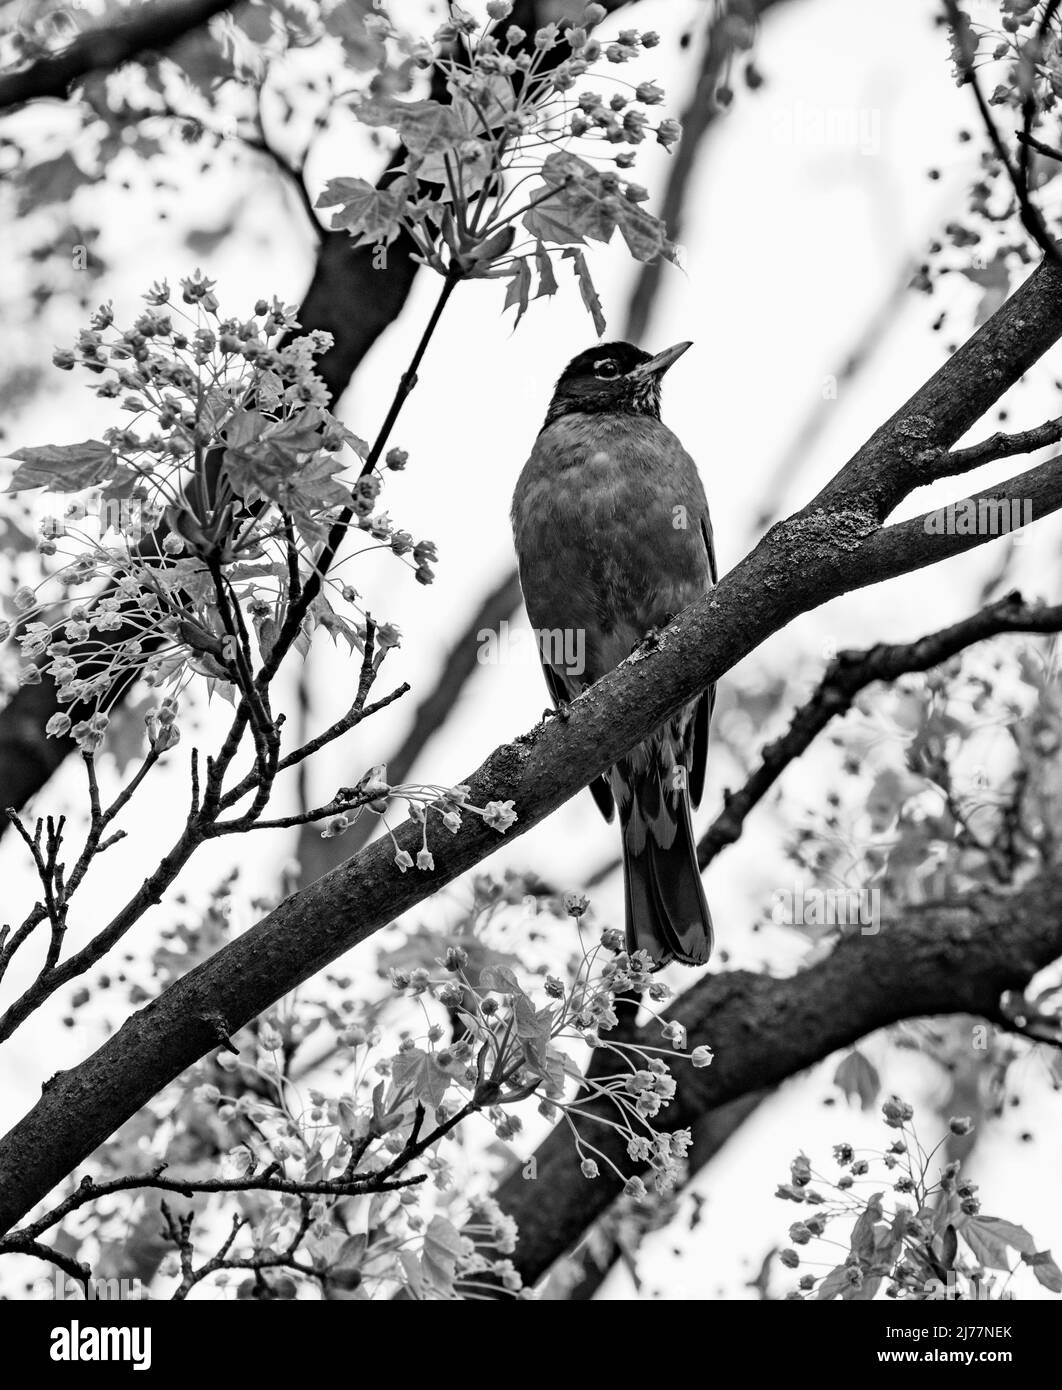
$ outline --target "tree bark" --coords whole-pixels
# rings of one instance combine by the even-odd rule
[[[42,98],[66,99],[73,83],[98,70],[113,70],[149,52],[162,51],[221,12],[234,8],[235,0],[156,0],[156,4],[130,4],[124,14],[107,24],[87,29],[63,49],[38,59],[23,69],[0,76],[0,111]]]

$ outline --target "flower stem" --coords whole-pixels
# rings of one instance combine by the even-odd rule
[[[299,597],[292,605],[271,653],[258,675],[257,682],[262,687],[270,681],[299,632],[303,620],[320,591],[325,577],[348,530],[354,514],[352,507],[346,507],[341,512],[332,527]],[[359,477],[364,477],[375,469],[406,400],[416,384],[418,369],[448,301],[463,274],[452,267],[445,277],[443,287],[406,370],[401,377],[390,407],[362,467]]]

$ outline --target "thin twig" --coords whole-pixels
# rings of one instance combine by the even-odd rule
[[[1005,632],[1051,633],[1062,630],[1062,606],[1028,605],[1016,591],[954,625],[906,644],[876,646],[865,651],[840,652],[810,697],[795,713],[785,734],[764,748],[759,766],[738,791],[724,793],[724,809],[698,843],[698,862],[702,868],[741,834],[747,816],[788,767],[832,720],[848,710],[856,696],[867,686],[878,681],[894,681],[902,675],[935,667],[975,643]]]
[[[330,531],[311,573],[305,581],[301,595],[290,607],[285,622],[269,656],[264,662],[258,677],[259,684],[266,684],[272,677],[295,640],[346,535],[354,515],[352,506],[343,509]],[[375,469],[405,402],[414,388],[422,360],[448,301],[461,278],[460,271],[452,270],[445,276],[443,286],[426,326],[415,348],[408,367],[401,377],[390,407],[361,469],[360,477],[365,477]]]
[[[162,1177],[167,1165],[162,1163],[146,1173],[100,1182],[85,1177],[72,1194],[39,1219],[0,1238],[0,1252],[7,1251],[9,1244],[35,1239],[84,1205],[118,1193],[148,1189],[168,1192],[186,1197],[253,1192],[268,1192],[287,1195],[315,1195],[339,1197],[398,1190],[421,1184],[427,1176],[422,1174],[400,1179],[394,1177],[397,1162],[403,1167],[419,1155],[419,1151],[407,1158],[404,1152],[384,1170],[335,1179],[299,1180],[278,1176],[279,1164],[270,1165],[262,1174],[232,1179],[184,1179]]]

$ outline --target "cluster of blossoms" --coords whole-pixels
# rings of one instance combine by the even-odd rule
[[[931,1162],[946,1140],[926,1152],[913,1126],[914,1107],[894,1095],[881,1106],[885,1126],[900,1134],[883,1149],[860,1152],[846,1142],[834,1146],[833,1158],[840,1171],[833,1179],[816,1172],[803,1152],[791,1162],[789,1181],[777,1187],[777,1197],[815,1209],[789,1227],[790,1245],[778,1257],[785,1268],[804,1271],[789,1298],[869,1300],[883,1287],[888,1298],[910,1300],[991,1296],[992,1285],[984,1283],[986,1267],[1013,1273],[1007,1249],[1015,1251],[1046,1287],[1062,1293],[1062,1275],[1047,1252],[1037,1252],[1032,1237],[1024,1229],[994,1217],[982,1216],[977,1184],[963,1178],[959,1161],[947,1162],[932,1176]],[[839,1266],[834,1257],[818,1262],[808,1257],[816,1240],[838,1245],[837,1222],[851,1223],[848,1254]],[[949,1120],[949,1135],[963,1138],[974,1128],[968,1116]],[[896,1193],[890,1208],[884,1203],[883,1181]],[[866,1198],[857,1194],[859,1186],[878,1189]],[[969,1254],[960,1254],[960,1239]],[[825,1234],[832,1223],[833,1239]]]
[[[104,436],[117,447],[128,447],[144,455],[190,458],[196,446],[209,447],[215,440],[215,422],[196,409],[199,390],[221,388],[234,400],[251,390],[263,406],[275,407],[280,402],[295,409],[312,404],[327,406],[327,390],[313,372],[313,358],[332,346],[331,334],[320,332],[290,339],[298,327],[296,307],[260,298],[248,319],[221,318],[215,283],[197,270],[180,281],[182,308],[174,302],[168,282],[156,282],[142,295],[148,306],[127,330],[116,326],[112,303],[98,307],[72,347],[56,349],[52,360],[59,369],[71,370],[78,364],[105,378],[94,390],[102,399],[121,399],[121,407],[135,414],[154,415],[161,432],[144,437],[114,429]],[[344,436],[337,434],[332,446],[337,448]]]
[[[412,534],[395,526],[387,512],[376,512],[375,507],[383,486],[381,478],[376,473],[369,473],[355,482],[352,489],[352,509],[358,527],[413,569],[415,580],[424,585],[432,584],[436,575],[432,566],[439,560],[436,544],[429,540],[414,540]],[[385,456],[385,466],[394,472],[404,469],[409,455],[405,451],[393,447]],[[357,607],[357,593],[346,584],[339,589],[343,598]]]
[[[538,295],[557,292],[551,249],[572,262],[587,306],[601,326],[600,309],[581,247],[587,238],[607,242],[618,228],[634,257],[645,262],[676,254],[661,223],[641,206],[650,195],[627,177],[640,146],[651,136],[669,151],[682,135],[678,122],[658,115],[665,93],[655,81],[625,82],[614,70],[659,44],[656,32],[622,29],[611,42],[595,36],[607,13],[601,5],[590,4],[575,24],[548,22],[532,34],[511,23],[512,5],[490,4],[486,24],[454,4],[431,40],[405,37],[383,14],[365,20],[373,36],[446,84],[448,99],[402,100],[370,91],[352,102],[352,114],[365,125],[395,130],[403,145],[399,175],[382,191],[360,178],[339,177],[328,182],[316,206],[333,209],[332,227],[347,231],[361,244],[385,247],[404,231],[425,263],[446,276],[510,279],[505,305],[527,309],[533,267],[539,277]],[[607,76],[612,91],[603,93],[582,83]],[[610,167],[602,172],[591,160],[607,150]],[[591,158],[574,153],[576,142]]]
[[[659,1020],[664,1048],[605,1041],[615,1023],[617,998],[633,991],[653,1006],[667,1002],[669,991],[611,930],[557,976],[529,966],[527,991],[514,975],[515,957],[486,939],[505,932],[509,910],[525,903],[534,881],[510,875],[502,883],[480,874],[474,881],[470,914],[443,943],[434,929],[408,930],[378,966],[391,985],[377,997],[362,996],[346,974],[331,975],[319,995],[311,987],[281,1002],[181,1076],[147,1114],[130,1151],[130,1135],[116,1136],[95,1155],[100,1180],[143,1166],[145,1150],[181,1170],[204,1154],[215,1186],[201,1204],[207,1290],[235,1284],[235,1296],[388,1298],[400,1287],[419,1299],[497,1298],[499,1290],[527,1298],[515,1262],[517,1227],[488,1194],[489,1172],[476,1148],[462,1144],[466,1118],[485,1115],[500,1140],[513,1141],[523,1129],[518,1105],[537,1103],[545,1118],[561,1118],[574,1136],[583,1165],[609,1163],[581,1138],[581,1106],[564,1094],[590,1084],[599,1098],[585,1124],[598,1139],[601,1123],[611,1124],[646,1177],[627,1180],[627,1220],[644,1220],[666,1201],[646,1191],[665,1192],[680,1175],[689,1146],[689,1132],[657,1133],[653,1128],[675,1093],[667,1062],[687,1053],[681,1026]],[[230,877],[206,910],[164,934],[149,963],[155,977],[171,981],[214,952],[231,935]],[[617,1073],[586,1078],[576,1059],[587,1046],[618,1059]],[[589,904],[585,895],[570,893],[552,909],[583,927]],[[207,1244],[227,1225],[235,1203],[240,1219],[220,1258]],[[87,1215],[92,1234],[115,1222],[114,1211]],[[182,1275],[172,1256],[159,1272],[161,1281]],[[710,1049],[699,1047],[689,1057],[695,1066],[710,1064]],[[249,1176],[261,1181],[259,1190],[245,1191]],[[264,1266],[249,1277],[246,1269],[259,1258]],[[129,1002],[145,997],[134,982]]]
[[[354,1022],[327,1008],[313,1022],[333,1031],[347,1089],[300,1083],[290,1073],[290,1060],[305,1036],[322,1030],[295,1016],[270,1015],[253,1024],[253,1043],[200,1064],[192,1081],[194,1101],[208,1109],[225,1152],[221,1176],[232,1180],[263,1172],[293,1185],[293,1193],[253,1200],[244,1208],[255,1249],[285,1249],[300,1230],[299,1247],[305,1268],[317,1271],[311,1282],[366,1298],[385,1296],[401,1285],[420,1299],[474,1298],[480,1288],[520,1294],[523,1285],[510,1257],[516,1246],[516,1225],[488,1195],[463,1196],[452,1164],[439,1144],[454,1131],[445,1107],[425,1110],[393,1081],[394,1064],[379,1056],[383,1035],[378,1022]],[[351,1239],[345,1227],[343,1198],[329,1194],[299,1195],[298,1184],[355,1179],[370,1190],[373,1180],[407,1184],[372,1198],[369,1239]],[[223,1272],[214,1281],[223,1285],[229,1276]]]
[[[224,692],[237,684],[240,637],[253,632],[264,661],[315,564],[315,554],[338,517],[346,515],[427,584],[433,580],[436,546],[395,527],[377,507],[383,474],[364,470],[368,447],[327,410],[328,392],[315,371],[315,358],[332,345],[329,333],[298,335],[295,309],[277,300],[259,300],[247,320],[222,317],[213,281],[197,272],[180,282],[179,301],[166,283],[154,284],[144,297],[148,306],[126,330],[116,325],[111,305],[100,306],[73,347],[55,352],[55,364],[67,370],[79,364],[93,376],[96,395],[117,401],[133,420],[83,444],[21,449],[11,491],[45,488],[69,500],[41,522],[40,554],[58,558],[38,585],[20,587],[12,599],[18,625],[0,625],[0,641],[17,632],[23,684],[54,678],[60,702],[85,714],[58,714],[48,726],[51,736],[73,735],[86,752],[98,746],[106,729],[109,698],[116,684],[136,674],[152,686],[170,686],[172,700],[194,675],[206,676]],[[301,640],[319,627],[363,652],[368,624],[356,590],[330,575],[300,621]],[[170,704],[165,703],[149,715],[149,733],[160,752],[177,740]],[[384,623],[375,632],[377,658],[399,642],[398,630]],[[390,471],[405,467],[406,453],[393,447],[383,460]],[[362,475],[344,482],[345,449]]]
[[[86,719],[74,722],[69,714],[62,712],[52,715],[46,723],[46,736],[57,738],[69,736],[83,754],[95,754],[102,746],[111,719],[106,713],[98,711]],[[180,739],[180,730],[177,720],[179,701],[175,696],[164,696],[157,706],[151,706],[144,715],[149,747],[153,752],[160,754],[176,746]],[[56,668],[64,658],[58,657],[45,669],[58,683],[62,677]],[[60,700],[78,699],[61,685],[57,694]]]
[[[451,1103],[415,1096],[401,1044],[413,1014],[422,1019],[421,997],[411,1004],[361,970],[356,979],[336,968],[284,999],[176,1079],[140,1117],[97,1150],[93,1165],[97,1182],[142,1172],[146,1163],[169,1163],[167,1176],[186,1175],[193,1189],[204,1178],[191,1237],[208,1298],[225,1285],[228,1297],[389,1299],[401,1287],[420,1300],[465,1299],[502,1292],[526,1298],[514,1260],[517,1226],[490,1196],[490,1176],[477,1149],[464,1143],[463,1117]],[[70,1001],[74,1010],[124,994],[126,1004],[139,1005],[232,940],[239,876],[235,868],[203,903],[188,902],[141,966],[102,974]],[[113,1242],[123,1216],[130,1225],[122,1240],[132,1242],[144,1208],[131,1191],[132,1206],[85,1206],[71,1219],[70,1242],[91,1261],[94,1242]],[[294,888],[298,870],[291,864],[275,887],[246,904],[256,914],[268,911]],[[407,930],[395,953],[441,952],[435,930]],[[170,1256],[150,1292],[166,1298],[184,1272]],[[479,875],[476,898],[500,902],[501,888]],[[488,951],[486,944],[468,935],[469,951]],[[149,1216],[154,1241],[158,1220]],[[431,1036],[441,1043],[442,1025]]]
[[[651,960],[646,952],[627,953],[621,932],[606,928],[596,946],[585,952],[569,983],[550,973],[528,992],[507,965],[487,965],[476,972],[464,947],[455,944],[435,963],[443,973],[425,966],[391,971],[392,986],[400,993],[438,1001],[460,1024],[460,1041],[446,1043],[442,1024],[432,1024],[423,1038],[408,1037],[393,1062],[392,1077],[407,1082],[415,1096],[434,1105],[436,1115],[484,1111],[500,1139],[510,1140],[522,1131],[522,1121],[511,1107],[534,1097],[544,1118],[564,1121],[570,1130],[586,1179],[599,1177],[602,1163],[621,1179],[626,1195],[643,1199],[648,1193],[642,1177],[625,1175],[610,1156],[586,1137],[585,1129],[603,1126],[618,1133],[630,1161],[648,1168],[656,1192],[665,1192],[681,1179],[692,1136],[688,1129],[662,1130],[655,1125],[677,1091],[668,1060],[686,1056],[687,1038],[682,1023],[660,1019],[662,1047],[606,1037],[618,1024],[617,1000],[632,994],[657,1005],[671,997],[669,987],[654,978]],[[591,1066],[585,1073],[570,1056],[573,1045],[617,1057],[616,1071]],[[567,894],[563,906],[570,917],[580,919],[589,904],[584,894]],[[694,1066],[708,1066],[713,1058],[710,1049],[700,1045],[688,1057]]]
[[[395,851],[394,862],[403,874],[412,867],[429,872],[434,869],[434,859],[428,845],[429,814],[434,813],[447,831],[455,835],[462,826],[462,812],[476,815],[500,834],[504,834],[517,820],[513,800],[489,801],[481,808],[468,800],[472,788],[463,784],[449,787],[433,784],[406,783],[393,786],[386,781],[386,765],[380,764],[370,769],[353,789],[345,789],[345,798],[354,804],[350,810],[345,810],[330,818],[321,832],[322,838],[332,838],[341,835],[355,823],[364,807],[383,817],[392,798],[399,798],[407,801],[410,818],[422,827],[422,844],[415,861],[408,851],[400,848],[389,825],[384,821]]]
[[[538,28],[532,37],[531,51],[526,51],[527,31],[512,24],[499,36],[481,30],[480,22],[457,6],[451,7],[451,18],[435,32],[433,46],[422,40],[416,55],[424,67],[437,63],[436,48],[460,40],[472,40],[468,70],[452,66],[453,81],[469,98],[488,107],[497,99],[498,84],[488,82],[492,77],[516,81],[517,92],[508,115],[503,118],[502,130],[517,138],[534,129],[538,120],[532,111],[556,96],[567,96],[596,63],[624,64],[661,43],[656,31],[620,30],[612,42],[603,42],[591,34],[608,16],[603,5],[589,4],[576,25],[564,27],[555,21]],[[654,127],[646,113],[630,103],[656,107],[664,102],[665,92],[653,81],[644,81],[612,96],[606,104],[598,92],[581,93],[566,114],[568,131],[576,137],[596,137],[610,144],[638,145],[652,132],[660,145],[670,149],[682,135],[678,122],[664,118]],[[512,15],[513,5],[501,0],[486,7],[492,24],[500,24]],[[562,45],[571,54],[543,69],[543,56]],[[616,162],[628,168],[633,158],[625,153]]]

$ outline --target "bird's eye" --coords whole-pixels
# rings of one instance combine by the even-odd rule
[[[619,369],[617,364],[614,359],[605,359],[594,363],[595,376],[607,378],[613,378],[619,375]]]

